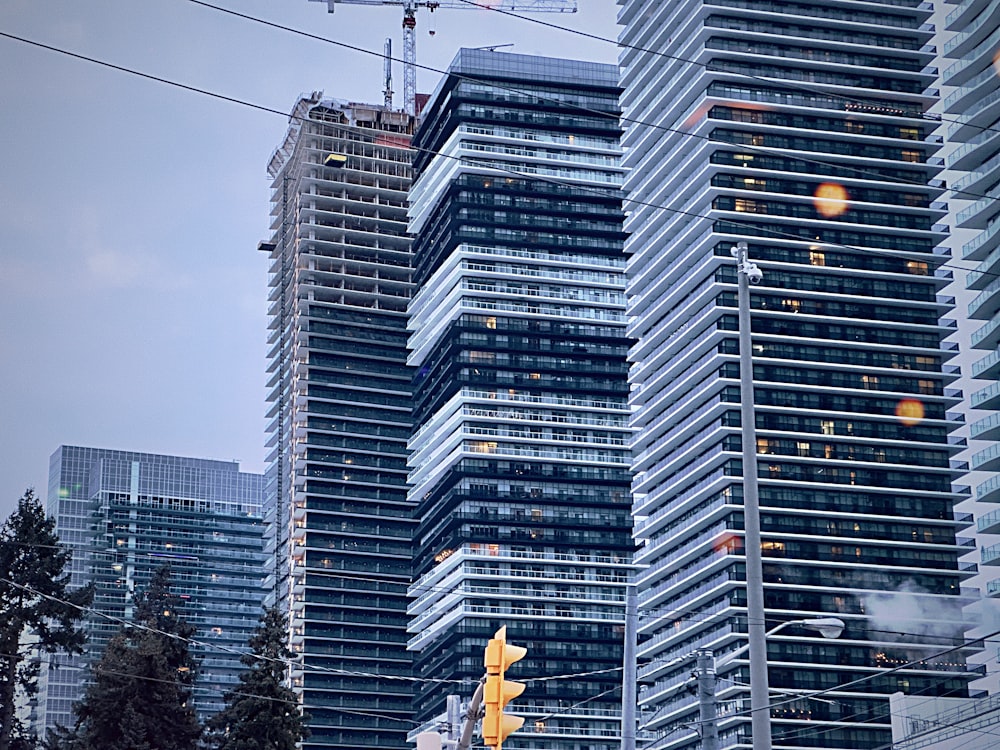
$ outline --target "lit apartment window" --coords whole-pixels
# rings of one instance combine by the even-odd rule
[[[734,207],[737,212],[762,213],[766,213],[766,204],[758,201],[748,199],[736,198]]]

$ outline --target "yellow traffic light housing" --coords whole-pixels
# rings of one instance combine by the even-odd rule
[[[528,650],[524,647],[511,645],[506,643],[506,625],[497,631],[494,638],[489,641],[485,650],[484,661],[486,669],[486,681],[484,691],[485,714],[483,719],[482,732],[484,744],[497,750],[501,750],[502,743],[507,736],[521,727],[525,718],[504,714],[504,708],[508,702],[521,694],[526,687],[523,683],[505,680],[504,675],[507,668],[524,657]]]

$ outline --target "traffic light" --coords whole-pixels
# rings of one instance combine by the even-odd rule
[[[510,645],[506,643],[506,625],[497,631],[494,638],[489,641],[485,651],[486,682],[484,691],[485,711],[482,728],[484,744],[497,750],[501,750],[502,741],[510,734],[521,727],[525,718],[504,714],[504,708],[508,702],[522,693],[525,687],[523,683],[504,680],[504,675],[507,668],[524,657],[528,651],[525,647]]]

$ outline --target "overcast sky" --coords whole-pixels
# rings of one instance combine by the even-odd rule
[[[6,518],[27,486],[45,497],[49,455],[62,444],[239,460],[244,470],[262,472],[267,274],[265,257],[256,251],[257,242],[268,237],[268,158],[285,133],[287,118],[189,92],[0,36],[0,354],[0,518]],[[0,31],[287,113],[300,93],[316,90],[340,99],[382,102],[382,59],[244,20],[185,0],[1,0]],[[459,48],[512,43],[514,52],[614,62],[618,51],[612,45],[478,9],[418,13],[418,62],[443,70]],[[324,3],[301,0],[216,0],[216,5],[381,53],[387,35],[400,51],[401,9],[342,5],[329,15]],[[613,0],[582,0],[577,14],[537,14],[533,17],[613,39],[617,34]],[[418,91],[432,91],[438,75],[418,70]],[[395,65],[396,104],[401,104],[402,70]]]

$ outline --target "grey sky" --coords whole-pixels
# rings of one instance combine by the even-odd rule
[[[284,134],[288,120],[0,38],[0,325],[0,518],[5,518],[28,485],[45,495],[49,455],[60,443],[239,460],[246,471],[263,471],[266,263],[255,247],[268,233],[267,159]],[[382,60],[219,13],[185,0],[4,0],[0,5],[0,31],[287,112],[300,92],[323,90],[329,97],[381,102]],[[515,43],[511,51],[614,62],[616,47],[495,13],[446,9],[432,14],[418,14],[418,62],[443,69],[459,47]],[[330,16],[324,4],[299,0],[216,0],[217,5],[380,52],[387,35],[400,51],[400,9],[341,6]],[[612,0],[581,0],[579,14],[539,14],[536,18],[611,38],[617,36]],[[437,75],[419,70],[418,91],[432,91]],[[396,105],[402,102],[402,70],[395,66]]]

